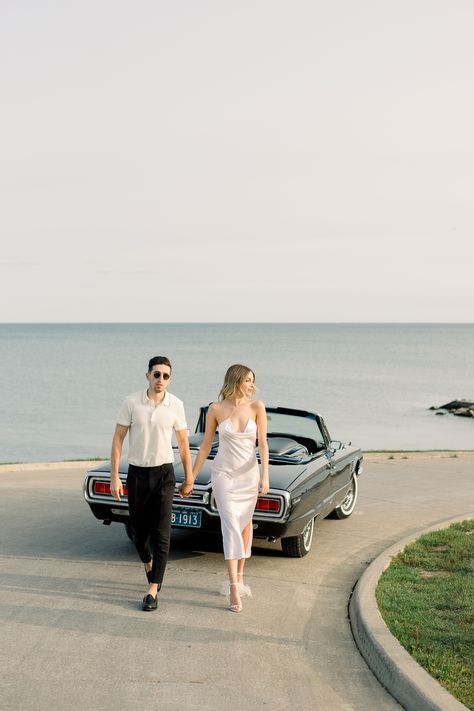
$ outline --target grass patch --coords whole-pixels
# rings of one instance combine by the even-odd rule
[[[383,618],[392,633],[423,668],[462,703],[474,711],[474,519],[452,524],[449,528],[427,534],[408,546],[395,558],[379,580],[376,592],[376,599]]]

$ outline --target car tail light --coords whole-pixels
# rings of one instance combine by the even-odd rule
[[[277,513],[280,511],[280,507],[281,503],[278,499],[273,499],[261,497],[257,498],[256,511],[269,511]]]
[[[94,493],[100,495],[111,495],[110,488],[110,482],[100,481],[95,481],[94,484]],[[126,496],[128,495],[128,491],[126,486],[127,485],[123,484],[123,495]]]

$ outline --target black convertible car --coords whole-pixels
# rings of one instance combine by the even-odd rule
[[[280,538],[283,554],[292,557],[302,557],[310,551],[315,520],[331,515],[342,520],[350,516],[356,505],[358,486],[358,477],[362,472],[363,455],[360,448],[332,440],[321,416],[307,411],[280,407],[267,407],[270,465],[269,469],[270,489],[266,496],[259,497],[253,518],[254,537],[275,541]],[[172,526],[220,534],[220,521],[211,486],[211,461],[205,463],[196,479],[191,496],[186,499],[179,498],[178,489],[185,476],[178,456],[175,468],[177,487],[173,505]],[[127,473],[127,462],[121,461],[120,475],[124,483],[124,496],[120,502],[115,501],[110,494],[110,463],[102,463],[86,473],[84,484],[84,496],[94,516],[108,525],[113,521],[125,524],[128,536],[133,539],[128,512],[125,481]],[[191,451],[198,449],[203,437],[208,407],[202,407],[194,435],[189,436]],[[213,459],[217,451],[218,437],[217,432],[208,460]]]

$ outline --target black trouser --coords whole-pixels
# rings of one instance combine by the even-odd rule
[[[127,479],[128,498],[131,523],[135,533],[135,543],[138,554],[143,563],[148,563],[153,557],[153,563],[151,581],[161,586],[168,558],[170,542],[172,505],[175,485],[175,478],[173,464],[166,464],[154,467],[140,467],[130,464]]]

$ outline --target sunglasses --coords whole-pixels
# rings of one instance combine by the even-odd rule
[[[157,379],[161,378],[164,380],[169,380],[170,378],[170,374],[165,372],[158,371],[154,371],[152,374],[155,379]]]

